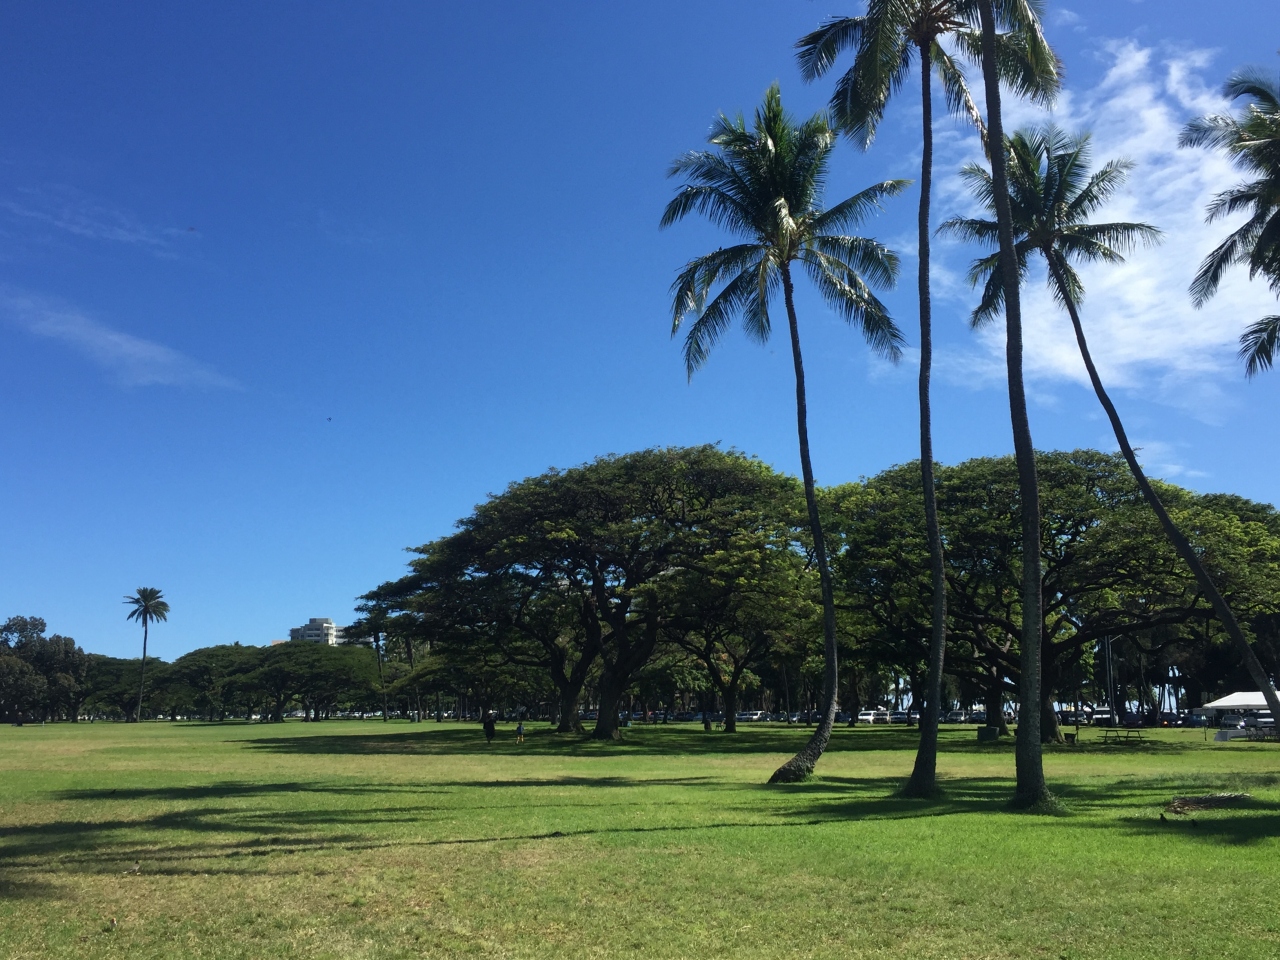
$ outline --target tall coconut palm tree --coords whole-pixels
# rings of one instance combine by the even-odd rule
[[[1191,285],[1192,300],[1198,308],[1213,296],[1227,267],[1247,263],[1251,279],[1260,274],[1268,278],[1271,289],[1280,295],[1280,83],[1255,68],[1237,73],[1226,82],[1223,93],[1230,101],[1246,97],[1249,102],[1241,116],[1212,115],[1194,119],[1182,130],[1179,146],[1207,146],[1222,149],[1251,179],[1217,195],[1208,208],[1209,223],[1239,212],[1249,212],[1249,218],[1206,257]],[[1267,316],[1252,324],[1241,338],[1240,356],[1245,362],[1249,377],[1272,366],[1280,339],[1280,316]]]
[[[144,634],[138,703],[135,720],[140,722],[145,685],[145,667],[147,651],[148,627],[150,622],[166,621],[171,606],[163,599],[163,593],[157,588],[145,588],[139,587],[134,595],[124,597],[124,603],[132,607],[126,619],[140,622],[143,626]]]
[[[829,740],[837,706],[838,671],[833,593],[810,458],[804,371],[794,298],[793,265],[801,265],[828,304],[848,322],[859,328],[873,349],[896,360],[900,355],[901,333],[867,283],[886,286],[895,282],[898,256],[875,240],[841,233],[865,220],[887,196],[899,194],[909,181],[883,181],[825,210],[821,204],[829,156],[837,135],[824,113],[798,124],[783,108],[777,84],[769,88],[749,130],[743,117],[717,117],[708,140],[714,150],[689,152],[674,162],[668,174],[686,181],[662,215],[663,228],[698,212],[744,241],[689,261],[673,284],[673,336],[690,320],[684,339],[684,359],[690,377],[706,360],[711,349],[739,316],[749,337],[764,343],[771,335],[770,303],[781,291],[787,313],[796,387],[796,414],[803,482],[822,597],[825,664],[822,719],[806,746],[772,775],[771,782],[794,782],[808,777]]]
[[[942,45],[948,39],[963,59],[978,60],[981,43],[976,4],[971,0],[869,0],[865,16],[831,19],[797,42],[799,65],[806,82],[823,76],[845,50],[853,53],[853,64],[838,80],[831,101],[831,113],[843,131],[864,148],[870,146],[891,97],[908,77],[913,57],[918,61],[922,112],[922,147],[918,228],[918,282],[920,341],[919,393],[921,473],[931,572],[931,639],[919,744],[913,772],[903,791],[907,796],[927,796],[936,792],[937,737],[946,641],[946,590],[943,545],[937,515],[932,442],[930,389],[932,354],[930,275],[930,215],[933,151],[932,75],[938,72],[949,112],[969,116],[986,144],[986,127],[969,91],[961,61]],[[1057,60],[1039,36],[1007,33],[998,36],[999,63],[1004,81],[1032,98],[1047,99],[1057,89]]]
[[[1023,344],[1018,271],[1014,246],[1012,213],[1008,189],[1001,100],[997,18],[1015,24],[1019,32],[1030,38],[1040,34],[1039,3],[1033,0],[977,0],[981,31],[981,52],[988,121],[988,156],[992,171],[992,194],[998,225],[999,271],[1004,292],[1006,331],[1006,365],[1011,421],[1019,483],[1021,538],[1023,547],[1022,618],[1020,644],[1019,718],[1015,751],[1016,782],[1014,804],[1027,808],[1054,801],[1044,781],[1040,725],[1040,688],[1042,629],[1040,506],[1034,447],[1030,430],[1023,374]],[[1029,45],[1040,49],[1042,40]]]
[[[1089,174],[1089,135],[1072,137],[1051,126],[1016,133],[1010,140],[1008,173],[1015,232],[1015,244],[1019,273],[1025,276],[1033,253],[1045,260],[1051,292],[1067,312],[1092,386],[1109,419],[1121,451],[1145,499],[1157,517],[1172,546],[1186,564],[1240,652],[1249,673],[1274,711],[1280,711],[1280,701],[1232,612],[1189,540],[1174,522],[1140,466],[1117,411],[1101,381],[1091,355],[1078,312],[1085,290],[1072,262],[1123,263],[1123,253],[1138,244],[1155,242],[1161,233],[1145,223],[1089,223],[1087,218],[1104,204],[1124,182],[1133,164],[1126,160],[1110,161],[1095,173]],[[971,282],[984,284],[982,298],[972,317],[975,326],[992,320],[999,312],[1004,295],[998,272],[998,254],[976,260],[970,272]],[[942,225],[942,230],[994,246],[998,225],[992,220],[953,217]],[[966,167],[962,174],[974,195],[991,211],[993,204],[993,180],[986,170],[976,165]]]

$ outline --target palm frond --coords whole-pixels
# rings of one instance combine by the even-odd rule
[[[725,278],[736,276],[745,270],[749,270],[765,256],[765,250],[760,244],[743,244],[732,247],[719,249],[689,262],[672,284],[673,306],[672,335],[676,333],[685,319],[702,313],[709,291]]]
[[[683,351],[687,373],[689,377],[706,362],[711,350],[730,328],[735,317],[750,303],[757,292],[757,271],[748,266],[730,280],[711,301],[699,313],[686,332]],[[677,332],[680,324],[673,325],[673,335]]]
[[[1246,364],[1246,376],[1251,377],[1272,367],[1277,349],[1280,345],[1280,316],[1268,316],[1257,321],[1248,328],[1241,338],[1240,357]]]
[[[1194,147],[1229,148],[1239,137],[1240,126],[1234,117],[1219,115],[1207,115],[1188,122],[1183,128],[1178,139],[1178,147]]]
[[[953,217],[942,222],[936,229],[937,235],[951,236],[961,240],[980,243],[990,246],[995,246],[998,242],[998,223],[993,220],[984,220],[975,218]]]
[[[1223,95],[1229,100],[1247,97],[1255,101],[1260,109],[1271,112],[1280,112],[1280,82],[1265,72],[1259,67],[1248,67],[1232,75],[1224,84]]]
[[[1052,297],[1064,308],[1071,306],[1079,307],[1084,298],[1084,286],[1078,275],[1060,249],[1054,249],[1045,256],[1049,266],[1049,284]]]
[[[1227,236],[1225,240],[1205,257],[1189,288],[1194,305],[1201,308],[1216,292],[1226,269],[1235,264],[1248,262],[1251,242],[1262,225],[1250,221]]]
[[[972,285],[982,284],[982,292],[979,302],[970,315],[970,326],[976,330],[992,321],[1004,311],[1004,283],[999,269],[1000,255],[998,251],[973,262],[968,277]]]
[[[829,306],[847,322],[859,328],[867,342],[874,350],[896,362],[901,356],[901,347],[906,342],[885,306],[872,292],[862,278],[839,259],[810,248],[803,252],[799,258],[813,282]]]
[[[1126,181],[1129,173],[1137,166],[1131,159],[1119,158],[1108,162],[1091,176],[1067,206],[1067,212],[1073,220],[1088,216],[1105,204]]]
[[[840,53],[856,49],[861,35],[864,17],[833,17],[824,22],[818,29],[806,35],[796,42],[796,56],[803,80],[807,83],[822,77],[833,66]]]
[[[948,111],[954,115],[965,116],[977,130],[985,153],[987,149],[987,129],[985,121],[971,94],[963,68],[936,40],[931,48],[931,58],[941,80]]]
[[[1162,242],[1163,232],[1150,224],[1130,222],[1114,222],[1099,224],[1076,224],[1063,228],[1060,235],[1062,249],[1073,252],[1079,248],[1081,259],[1095,259],[1115,263],[1125,262],[1123,254],[1139,246],[1152,246]]]
[[[887,180],[873,185],[852,196],[814,217],[810,224],[811,231],[816,234],[831,233],[859,225],[870,215],[883,209],[882,198],[900,195],[914,181],[908,180]]]
[[[896,282],[900,266],[900,258],[895,252],[876,240],[860,237],[824,235],[812,236],[807,243],[808,249],[816,250],[822,256],[839,262],[845,270],[866,278],[874,285],[891,288]]]

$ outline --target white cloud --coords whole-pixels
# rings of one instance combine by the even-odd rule
[[[158,385],[210,389],[242,389],[238,383],[213,369],[167,346],[114,329],[73,307],[31,295],[13,294],[0,298],[0,307],[21,327],[31,334],[60,342],[73,348],[103,369],[114,382],[121,386],[134,387]]]
[[[162,257],[176,256],[171,240],[180,234],[196,232],[156,228],[141,223],[128,211],[64,187],[20,190],[16,196],[0,198],[0,209],[12,220],[41,224],[82,238],[134,245]]]
[[[1204,51],[1176,52],[1160,60],[1156,51],[1127,40],[1103,47],[1109,68],[1099,86],[1087,92],[1065,92],[1050,113],[1010,99],[1006,108],[1006,129],[1050,119],[1069,131],[1092,130],[1095,168],[1111,158],[1128,157],[1137,163],[1127,186],[1097,219],[1149,222],[1165,231],[1162,245],[1133,252],[1124,266],[1088,265],[1080,269],[1088,292],[1081,313],[1096,362],[1107,385],[1144,391],[1158,399],[1211,418],[1222,405],[1218,382],[1242,376],[1235,354],[1238,338],[1249,320],[1274,311],[1275,303],[1264,284],[1250,283],[1244,270],[1229,272],[1215,298],[1202,310],[1193,309],[1186,290],[1202,259],[1235,223],[1204,224],[1204,208],[1213,195],[1239,181],[1240,175],[1220,153],[1177,148],[1177,137],[1185,121],[1200,113],[1223,111],[1225,104],[1203,76],[1211,56]],[[1055,381],[1088,382],[1066,316],[1052,300],[1041,273],[1032,277],[1023,295],[1027,375],[1043,387]],[[1003,324],[996,324],[978,335],[985,366],[975,356],[956,359],[967,383],[980,382],[974,372],[994,371],[1004,352]],[[975,296],[954,268],[974,255],[971,248],[939,243],[939,253],[953,265],[952,273],[939,272],[939,294],[971,307]],[[957,176],[940,182],[939,210],[961,210],[970,206]]]

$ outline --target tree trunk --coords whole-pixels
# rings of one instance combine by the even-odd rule
[[[738,691],[735,683],[729,683],[721,690],[724,706],[724,733],[736,733],[736,715],[738,707]]]
[[[797,319],[794,305],[792,281],[788,263],[781,266],[785,303],[788,317],[796,384],[797,425],[802,474],[814,550],[814,559],[819,572],[823,609],[824,657],[824,701],[821,721],[805,747],[776,771],[770,779],[770,783],[798,782],[808,778],[825,749],[830,738],[837,706],[838,664],[833,591],[818,507],[810,455],[807,425],[807,409],[804,374]]]
[[[1280,718],[1280,698],[1235,618],[1234,614],[1204,567],[1191,544],[1171,518],[1137,460],[1117,411],[1103,386],[1091,356],[1075,304],[1066,294],[1065,278],[1048,250],[1046,255],[1053,277],[1069,313],[1079,348],[1095,392],[1109,419],[1121,451],[1146,501],[1156,515],[1167,538],[1189,568],[1239,652],[1251,678],[1265,698],[1273,717]]]
[[[556,732],[561,733],[584,733],[579,713],[579,704],[581,696],[581,685],[574,688],[563,687],[559,689],[559,719]]]
[[[144,633],[144,641],[140,673],[140,683],[138,701],[135,717],[135,722],[140,722],[145,686],[145,667],[147,652],[148,630],[147,618],[143,617]]]
[[[387,695],[383,669],[383,662],[381,646],[381,633],[375,633],[374,642],[374,646],[377,662],[379,678],[379,683],[381,691],[383,705],[382,718],[384,722],[389,722]]]
[[[601,740],[621,740],[618,719],[619,707],[623,691],[613,676],[607,671],[600,677],[599,694],[599,706],[596,725],[592,733],[592,739]]]
[[[1008,736],[1010,732],[1004,716],[1003,692],[997,677],[994,683],[988,688],[985,700],[987,719],[987,725],[998,727],[1000,736]]]
[[[1023,352],[1019,286],[1020,278],[1015,256],[995,47],[995,23],[991,0],[978,0],[982,31],[982,57],[988,115],[988,140],[993,182],[993,197],[997,215],[1000,253],[999,259],[1004,291],[1006,320],[1006,356],[1011,420],[1019,482],[1023,562],[1021,650],[1018,730],[1016,746],[1016,777],[1015,804],[1026,808],[1052,799],[1044,780],[1042,749],[1040,741],[1040,674],[1042,625],[1040,515],[1037,473],[1023,381]]]
[[[1041,733],[1042,743],[1060,743],[1064,742],[1060,729],[1057,714],[1054,708],[1052,692],[1046,689],[1041,708]]]
[[[783,663],[781,670],[783,682],[784,696],[784,707],[786,714],[786,723],[791,724],[791,712],[790,685],[785,666]]]
[[[939,711],[945,655],[947,602],[943,550],[937,511],[932,444],[930,386],[932,354],[930,270],[930,216],[932,161],[931,47],[930,37],[919,42],[922,90],[922,157],[918,229],[918,287],[920,322],[919,412],[920,420],[921,473],[931,576],[931,632],[927,673],[920,712],[920,738],[912,774],[903,791],[907,797],[927,797],[937,793],[936,770]],[[917,689],[913,682],[913,701]]]

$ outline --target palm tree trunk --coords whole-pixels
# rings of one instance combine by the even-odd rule
[[[1194,548],[1170,516],[1137,460],[1117,411],[1103,386],[1091,356],[1075,304],[1068,294],[1064,276],[1049,250],[1045,254],[1055,283],[1068,310],[1080,351],[1095,392],[1109,419],[1122,453],[1146,501],[1156,515],[1168,539],[1181,559],[1185,562],[1239,651],[1251,678],[1265,698],[1274,717],[1280,717],[1280,698],[1244,634],[1234,614],[1198,557]]]
[[[140,722],[143,697],[145,686],[145,668],[148,634],[148,623],[144,616],[143,620],[144,630],[144,641],[140,673],[140,684],[137,709],[135,716],[135,722]]]
[[[1044,782],[1040,724],[1040,678],[1042,625],[1040,518],[1037,474],[1023,381],[1023,352],[1019,289],[1020,280],[1015,257],[998,78],[995,56],[995,24],[991,0],[979,0],[982,34],[982,60],[988,111],[989,149],[998,226],[1001,270],[1006,311],[1006,359],[1012,428],[1019,481],[1023,555],[1020,703],[1016,748],[1016,774],[1015,805],[1027,807],[1052,799]]]
[[[932,353],[930,275],[930,213],[932,162],[931,45],[926,38],[919,43],[922,90],[922,156],[918,229],[918,285],[920,316],[920,358],[919,385],[921,472],[927,536],[930,559],[932,600],[932,622],[927,675],[920,721],[920,739],[912,774],[903,791],[905,796],[924,797],[937,792],[936,775],[939,709],[945,653],[947,605],[943,551],[937,511],[932,444],[930,386]]]
[[[795,371],[797,420],[802,476],[814,549],[814,556],[819,575],[823,608],[824,662],[823,710],[820,722],[807,744],[792,758],[775,771],[769,783],[799,782],[811,775],[816,763],[825,750],[832,731],[837,705],[838,662],[833,591],[818,508],[810,456],[807,426],[807,408],[804,374],[797,319],[794,304],[792,279],[788,265],[783,263],[781,270]]]
[[[376,656],[379,676],[379,685],[381,689],[383,706],[382,716],[383,722],[388,722],[388,704],[386,687],[383,668],[382,645],[382,637],[380,633],[375,633],[374,642],[374,647]]]

